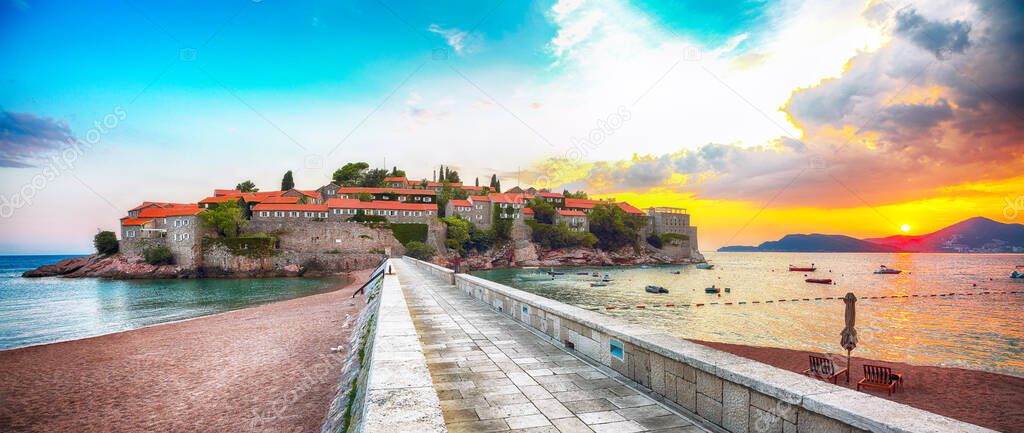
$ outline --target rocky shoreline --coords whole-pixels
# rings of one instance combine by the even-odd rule
[[[141,279],[211,278],[249,278],[280,277],[319,276],[334,275],[338,273],[311,269],[295,264],[274,268],[259,267],[242,270],[226,270],[219,268],[193,268],[174,265],[150,265],[140,258],[131,258],[121,254],[107,255],[94,254],[86,256],[76,257],[62,260],[54,264],[46,265],[23,273],[21,277],[30,278],[55,277],[74,278]]]

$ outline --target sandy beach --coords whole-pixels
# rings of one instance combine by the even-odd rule
[[[73,432],[142,431],[195,432],[251,431],[256,432],[318,432],[336,388],[345,352],[332,354],[329,348],[346,344],[356,317],[364,305],[362,296],[350,297],[371,273],[370,269],[349,274],[349,281],[330,292],[179,322],[80,340],[36,346],[0,352],[0,431]]]
[[[865,359],[854,356],[851,361],[852,365],[850,385],[845,384],[845,376],[838,381],[840,385],[855,389],[857,381],[863,377],[863,363],[891,367],[893,371],[902,373],[905,379],[904,390],[889,397],[884,390],[865,390],[873,395],[1002,432],[1024,432],[1024,378],[964,369],[913,365]],[[695,342],[784,369],[799,372],[808,368],[808,355],[814,352],[774,348],[748,346],[695,340]]]

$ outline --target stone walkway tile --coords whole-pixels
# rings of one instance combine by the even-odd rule
[[[514,417],[529,415],[540,414],[539,410],[531,403],[526,403],[522,404],[517,404],[497,406],[481,407],[476,408],[477,415],[481,420]],[[523,428],[521,427],[514,427],[510,425],[510,428]]]
[[[671,415],[669,411],[660,406],[653,405],[631,408],[617,410],[616,412],[628,419],[636,420],[646,418],[656,417],[660,416]]]
[[[666,415],[641,419],[633,419],[636,421],[647,429],[654,430],[660,430],[678,427],[686,427],[693,426],[693,424],[676,416]]]
[[[605,411],[601,412],[594,412],[577,414],[578,418],[588,425],[602,424],[614,422],[627,421],[624,417],[613,411]]]
[[[625,421],[620,422],[592,425],[589,426],[597,433],[631,433],[647,431],[643,426],[633,421]]]
[[[619,397],[611,397],[607,399],[620,408],[629,408],[645,406],[654,405],[656,401],[641,395],[629,395],[631,396]]]
[[[667,429],[657,430],[653,431],[653,433],[703,433],[706,431],[695,425],[690,426],[676,427]]]
[[[564,418],[552,420],[552,422],[558,429],[562,433],[593,433],[593,430],[582,421],[574,416],[570,418]]]
[[[490,420],[452,423],[447,424],[448,433],[481,433],[505,431],[509,430],[507,423],[501,419],[496,419]]]
[[[661,429],[691,429],[690,421],[666,409],[522,326],[519,322],[493,310],[453,286],[402,261],[394,261],[420,345],[424,348],[427,368],[442,406],[442,413],[450,432],[592,433],[597,432],[625,433]]]
[[[597,399],[565,402],[563,404],[576,415],[583,413],[606,411],[611,411],[618,408],[605,399],[601,399]]]
[[[551,422],[542,414],[519,416],[507,418],[505,420],[508,425],[511,429],[522,429],[534,427],[551,426]]]
[[[552,420],[562,418],[572,417],[574,416],[572,412],[562,404],[553,398],[551,399],[547,399],[533,400],[533,403],[547,418]]]

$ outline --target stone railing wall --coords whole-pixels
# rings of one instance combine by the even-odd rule
[[[453,274],[451,270],[413,259],[405,258],[431,274],[455,281],[455,285],[475,298],[596,363],[609,367],[666,401],[674,403],[712,428],[733,433],[793,433],[926,432],[992,432],[987,429],[777,368],[629,323],[623,320],[579,308],[466,274]]]

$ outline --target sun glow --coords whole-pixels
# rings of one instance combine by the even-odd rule
[[[904,232],[909,232],[911,228],[912,227],[908,224],[904,224],[900,226],[900,230]]]

